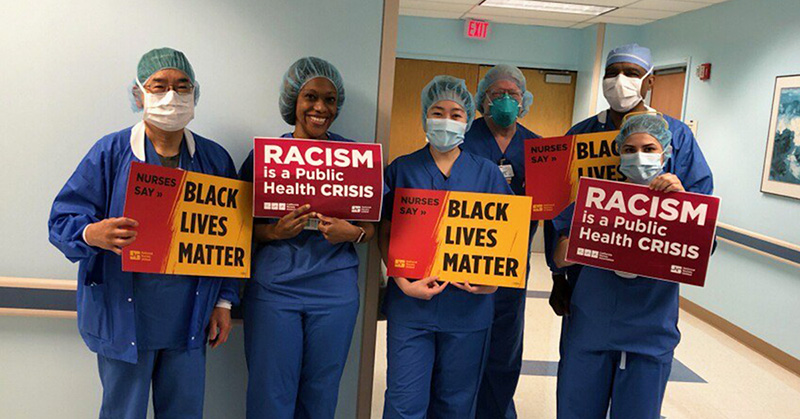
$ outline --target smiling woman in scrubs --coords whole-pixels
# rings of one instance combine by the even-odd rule
[[[353,244],[369,241],[375,232],[371,223],[352,223],[323,215],[306,205],[278,220],[256,220],[253,239],[257,244],[254,257],[253,276],[245,291],[244,324],[246,357],[248,367],[247,418],[311,418],[318,419],[333,418],[336,410],[339,384],[349,349],[359,305],[358,274],[359,260]],[[341,110],[345,97],[343,81],[337,69],[327,61],[313,57],[305,57],[292,64],[283,78],[279,103],[282,119],[296,128],[282,137],[337,141],[352,141],[328,131],[330,126]],[[253,155],[252,151],[240,170],[240,177],[247,181],[253,181]],[[318,230],[304,229],[312,217],[319,220]]]
[[[474,418],[478,390],[486,359],[493,316],[494,300],[491,295],[498,287],[438,282],[436,277],[410,279],[397,277],[390,279],[384,306],[387,319],[387,352],[388,366],[384,418]],[[383,219],[380,225],[380,247],[384,261],[388,261],[394,189],[405,188],[507,194],[513,194],[496,164],[459,149],[474,118],[476,105],[463,80],[448,76],[437,76],[422,90],[422,122],[429,144],[414,153],[398,158],[387,167],[385,178],[387,193],[385,197]]]
[[[146,53],[139,61],[133,94],[135,107],[144,110],[143,120],[132,127],[105,136],[93,146],[55,199],[49,220],[50,240],[70,261],[79,262],[77,305],[79,330],[88,347],[97,354],[99,373],[103,389],[100,418],[145,419],[152,385],[155,418],[202,418],[205,374],[205,343],[208,336],[212,348],[226,342],[230,328],[230,304],[238,302],[237,281],[213,278],[122,272],[120,258],[123,248],[136,240],[137,221],[122,216],[131,162],[142,162],[219,176],[236,177],[235,167],[229,155],[221,146],[185,128],[193,118],[198,89],[193,69],[182,52],[163,47]]]
[[[677,325],[679,284],[587,266],[582,266],[571,298],[569,327],[565,331],[557,385],[557,410],[559,419],[586,418],[603,418],[611,405],[611,419],[627,418],[658,419],[675,349],[681,337]],[[647,185],[653,190],[667,192],[684,191],[683,178],[663,170],[672,153],[672,134],[663,118],[653,113],[628,116],[615,140],[621,154],[620,171],[628,177],[628,182]],[[552,221],[559,237],[554,256],[557,267],[572,265],[565,261],[569,230],[574,210],[574,203]]]

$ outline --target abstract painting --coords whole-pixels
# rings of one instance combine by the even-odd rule
[[[800,76],[781,76],[776,78],[769,132],[765,157],[761,191],[800,199]]]

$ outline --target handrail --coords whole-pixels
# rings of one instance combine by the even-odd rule
[[[770,237],[724,223],[717,222],[717,240],[729,244],[739,247],[752,252],[795,267],[800,268],[800,246],[792,243]]]

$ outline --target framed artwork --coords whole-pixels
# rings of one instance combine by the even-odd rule
[[[768,136],[762,177],[761,190],[763,192],[800,199],[800,74],[791,76],[780,76],[776,78]]]

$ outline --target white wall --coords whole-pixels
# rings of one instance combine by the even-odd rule
[[[36,2],[4,2],[0,19],[0,134],[3,150],[0,165],[0,227],[0,276],[75,279],[77,269],[47,242],[47,218],[53,198],[91,145],[105,134],[135,124],[142,116],[132,113],[125,91],[134,78],[139,57],[152,48],[168,46],[185,51],[195,70],[202,92],[191,129],[224,145],[238,164],[247,156],[253,135],[278,135],[289,130],[278,115],[277,100],[281,76],[295,59],[312,54],[332,61],[344,76],[348,96],[340,118],[333,124],[333,131],[358,140],[374,141],[383,2],[350,0],[322,1],[307,0],[173,1],[144,0],[131,2],[41,0]],[[2,417],[84,417],[98,408],[99,379],[88,350],[62,350],[62,346],[74,347],[77,334],[73,322],[11,318],[0,321],[0,365],[28,365],[32,368],[0,370],[0,409],[20,409]],[[209,355],[208,417],[240,417],[243,410],[244,366],[239,335],[219,354]],[[342,386],[339,417],[353,417],[359,346],[354,343]],[[13,393],[5,389],[24,372],[26,380],[44,383],[42,392]],[[67,378],[78,385],[51,386],[55,376]],[[48,342],[36,352],[27,351],[31,342]],[[54,360],[46,365],[33,362],[45,356]],[[353,342],[360,342],[360,317]],[[215,374],[222,364],[231,370]]]

